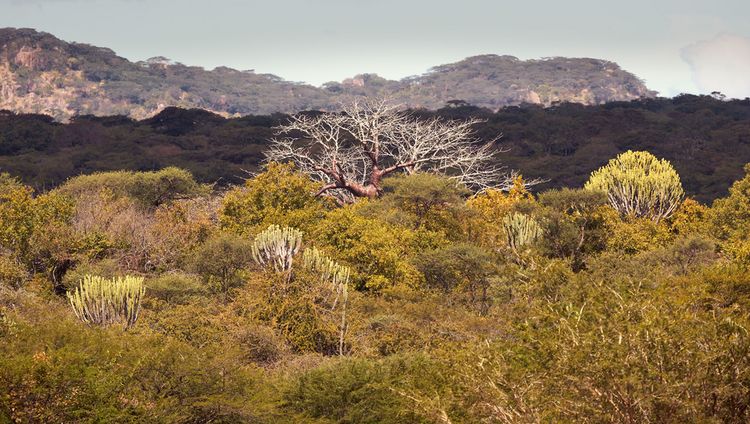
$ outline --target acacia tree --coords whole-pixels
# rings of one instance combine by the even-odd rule
[[[350,201],[355,197],[378,197],[382,192],[383,177],[400,172],[409,174],[422,171],[442,174],[457,180],[477,192],[492,187],[507,189],[512,185],[512,179],[497,162],[496,155],[500,150],[495,147],[495,140],[481,143],[471,128],[479,121],[473,119],[466,121],[449,121],[438,119],[420,119],[410,116],[385,100],[360,100],[344,106],[342,113],[327,113],[318,115],[300,114],[291,117],[288,123],[278,128],[279,137],[273,140],[266,154],[267,160],[281,162],[292,161],[299,169],[324,184],[317,194],[331,194],[344,201]]]

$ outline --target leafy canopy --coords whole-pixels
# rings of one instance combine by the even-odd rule
[[[314,221],[320,218],[325,209],[325,199],[316,198],[314,194],[319,189],[319,185],[303,174],[297,171],[292,164],[283,164],[272,162],[267,165],[265,171],[246,181],[244,186],[230,190],[224,197],[219,217],[221,225],[226,229],[241,234],[246,234],[273,224],[290,226],[305,229]]]

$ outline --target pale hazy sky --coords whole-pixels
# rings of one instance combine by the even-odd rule
[[[107,47],[133,61],[161,55],[189,65],[199,65],[210,69],[220,65],[275,74],[289,80],[319,84],[370,71],[392,79],[423,73],[431,66],[456,61],[471,55],[490,53],[513,55],[523,59],[553,56],[592,57],[613,60],[646,81],[647,85],[668,97],[682,92],[703,93],[718,90],[735,97],[750,96],[750,0],[513,0],[415,0],[282,0],[270,1],[211,0],[0,0],[0,27],[28,27],[52,33],[62,39]]]

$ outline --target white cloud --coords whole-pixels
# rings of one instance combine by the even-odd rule
[[[700,41],[682,49],[682,57],[691,67],[695,82],[700,90],[705,94],[715,91],[719,91],[731,98],[741,98],[750,97],[750,38],[737,35],[723,33],[709,40]]]

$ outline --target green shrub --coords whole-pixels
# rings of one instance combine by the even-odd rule
[[[26,264],[32,267],[43,268],[52,264],[49,257],[53,256],[60,244],[64,244],[70,241],[66,238],[49,237],[53,234],[63,236],[64,231],[68,229],[73,210],[69,199],[57,193],[50,193],[34,196],[34,191],[29,187],[17,185],[0,189],[0,247],[12,251],[14,255]]]
[[[743,276],[724,272],[722,277],[709,277],[714,273],[669,279],[660,275],[662,271],[634,257],[619,259],[607,257],[589,271],[572,275],[553,297],[521,297],[510,311],[513,324],[509,336],[467,355],[468,362],[459,365],[458,373],[467,390],[465,398],[479,415],[475,420],[490,420],[500,412],[519,413],[533,421],[569,422],[584,419],[591,422],[742,422],[748,419],[746,382],[750,375],[748,317],[723,296],[744,292]],[[720,366],[730,362],[732,367]]]
[[[627,254],[635,254],[661,248],[669,244],[675,236],[669,230],[668,226],[663,222],[658,223],[652,220],[645,218],[631,218],[623,220],[616,219],[609,224],[610,233],[607,239],[607,250]]]
[[[234,336],[234,341],[239,347],[245,360],[249,362],[256,363],[263,365],[269,365],[281,359],[282,355],[288,350],[284,342],[271,327],[257,324],[252,324],[241,327]]]
[[[60,302],[42,302],[26,295],[19,303],[20,311],[9,312],[6,319],[14,321],[15,330],[0,342],[0,408],[14,422],[36,422],[63,423],[70,422],[167,423],[212,422],[225,423],[248,422],[274,422],[271,410],[276,398],[267,381],[251,367],[230,366],[230,358],[225,354],[227,347],[198,349],[188,344],[154,332],[134,330],[125,333],[117,329],[75,325],[71,315]]]
[[[469,304],[476,306],[481,313],[486,313],[489,307],[490,299],[488,292],[492,277],[498,270],[495,257],[485,249],[469,244],[452,244],[444,248],[424,252],[415,259],[415,263],[423,275],[428,287],[442,290],[447,293],[455,290],[467,294]]]
[[[224,314],[223,304],[213,299],[205,297],[190,297],[179,303],[161,304],[143,303],[153,308],[144,312],[143,321],[144,325],[153,330],[199,349],[208,349],[214,346],[234,347],[234,344],[225,343],[230,337],[230,328],[237,323],[232,316]]]
[[[247,270],[252,262],[252,242],[242,237],[228,233],[220,233],[210,238],[195,251],[192,263],[192,269],[203,278],[209,289],[227,296],[230,289],[241,285],[247,274]]]
[[[448,409],[456,405],[450,403],[449,376],[437,363],[421,355],[391,357],[385,360],[371,361],[360,359],[345,359],[328,363],[303,374],[290,384],[283,394],[286,406],[310,418],[326,418],[335,422],[350,423],[418,423],[449,422],[453,419],[460,420],[463,412]]]
[[[122,273],[123,270],[117,260],[110,258],[96,261],[82,260],[66,272],[62,280],[62,285],[66,291],[73,291],[83,280],[86,275],[97,275],[106,278],[113,278]]]
[[[340,336],[341,324],[341,306],[333,308],[332,300],[335,294],[329,283],[322,283],[318,275],[301,268],[294,271],[294,279],[290,281],[283,275],[273,273],[251,274],[247,284],[239,290],[232,306],[238,314],[252,321],[260,322],[275,329],[283,338],[288,346],[296,353],[307,353],[314,352],[330,355],[339,354],[342,349]]]
[[[729,196],[715,201],[708,213],[708,219],[710,223],[709,233],[718,238],[723,252],[744,265],[750,265],[750,164],[746,164],[745,169],[746,177],[735,182],[729,190]]]
[[[146,285],[150,296],[154,296],[168,302],[180,302],[192,296],[198,296],[207,294],[209,290],[197,275],[178,272],[173,273],[166,273],[147,281]]]
[[[189,172],[175,167],[169,167],[156,171],[143,172],[123,171],[104,172],[74,177],[65,182],[58,190],[74,197],[79,197],[85,193],[98,192],[102,190],[107,190],[118,196],[124,196],[134,199],[142,206],[148,208],[154,208],[162,204],[178,199],[197,196],[209,192],[208,188],[197,183]]]
[[[401,224],[416,229],[422,229],[439,233],[452,238],[460,237],[462,224],[460,219],[468,212],[464,200],[470,194],[469,190],[452,179],[429,173],[416,173],[416,174],[388,177],[383,182],[384,195],[378,201],[371,203],[371,211],[367,211],[367,215],[382,217],[384,213],[388,214],[390,209],[394,209],[406,216]]]
[[[614,220],[611,214],[616,212],[607,207],[607,198],[604,193],[581,189],[550,190],[540,194],[538,200],[543,207],[539,212],[545,235],[540,240],[540,244],[544,253],[551,257],[570,260],[572,267],[576,272],[586,267],[586,257],[601,252],[606,248],[607,240],[611,231],[609,223]]]
[[[314,238],[321,246],[337,254],[336,259],[352,268],[352,282],[355,288],[362,290],[378,291],[393,285],[417,286],[421,283],[419,273],[410,260],[411,255],[416,251],[418,246],[417,235],[414,231],[397,226],[389,225],[377,219],[364,217],[358,213],[357,205],[342,208],[329,212],[324,220],[319,222],[312,233]]]
[[[377,354],[381,356],[387,356],[419,351],[429,344],[428,336],[419,325],[406,319],[405,315],[395,314],[382,314],[371,317],[365,323],[367,332],[371,337],[371,342]]]
[[[22,287],[25,282],[31,277],[25,266],[22,264],[15,258],[9,255],[4,255],[0,254],[0,284],[6,285],[15,289]]]
[[[256,316],[273,322],[294,348],[300,351],[312,351],[330,354],[334,324],[334,317],[338,316],[338,354],[343,355],[346,348],[345,338],[348,325],[347,319],[348,287],[351,272],[348,267],[340,265],[326,256],[315,247],[307,247],[293,268],[293,261],[302,248],[302,232],[294,228],[272,225],[256,236],[252,248],[253,259],[265,270],[268,278],[264,282],[269,283],[267,304],[260,308],[261,314]]]
[[[717,246],[714,241],[704,236],[694,235],[689,235],[676,238],[672,243],[667,246],[645,254],[644,261],[653,263],[653,266],[665,272],[670,272],[677,275],[687,275],[708,267],[719,258],[716,253]]]

